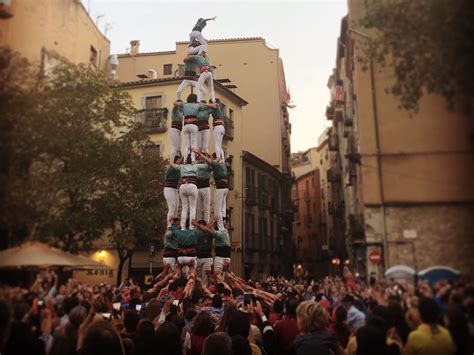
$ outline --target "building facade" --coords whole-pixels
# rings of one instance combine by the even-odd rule
[[[0,23],[0,46],[8,46],[32,62],[41,65],[42,71],[46,74],[59,63],[64,62],[89,64],[93,67],[103,71],[108,71],[110,46],[110,42],[98,28],[80,1],[72,0],[44,1],[28,0],[12,0],[10,6],[2,10],[10,16],[1,16]]]
[[[277,50],[267,47],[264,39],[260,38],[210,40],[208,53],[214,69],[216,95],[223,101],[228,123],[224,140],[224,148],[227,157],[232,156],[233,186],[228,196],[228,204],[231,222],[230,233],[235,246],[231,268],[241,274],[256,278],[279,272],[289,274],[291,267],[291,259],[286,253],[291,250],[292,208],[291,203],[290,140],[291,128],[287,106],[289,99],[287,92],[282,63]],[[178,41],[175,51],[140,53],[140,41],[131,41],[130,53],[118,55],[119,64],[117,74],[121,88],[129,92],[137,109],[146,111],[148,101],[154,100],[171,111],[170,105],[175,98],[188,43]],[[165,156],[169,155],[170,142],[165,126],[170,123],[164,123],[160,131],[150,136]],[[247,167],[255,178],[250,178]],[[183,93],[184,98],[190,91]],[[254,218],[247,218],[250,213]],[[252,194],[257,187],[259,191]],[[211,143],[210,152],[214,149]]]
[[[385,89],[393,84],[394,76],[389,66],[383,68],[371,60],[366,71],[357,58],[363,55],[362,48],[374,34],[352,26],[359,21],[364,13],[363,0],[349,1],[349,15],[342,20],[337,53],[336,68],[329,81],[332,97],[327,114],[332,123],[333,144],[337,144],[336,152],[338,156],[340,174],[335,182],[343,193],[340,197],[344,202],[344,218],[346,245],[357,270],[367,271],[367,276],[381,277],[386,268],[396,265],[407,265],[418,271],[434,265],[449,266],[466,273],[472,271],[474,264],[471,253],[474,248],[473,230],[474,192],[472,185],[474,178],[474,158],[470,136],[473,130],[472,123],[466,115],[448,110],[444,98],[427,94],[420,100],[419,111],[413,114],[400,109],[396,98],[386,93]],[[378,265],[368,261],[368,254],[377,250],[382,256],[382,262]]]

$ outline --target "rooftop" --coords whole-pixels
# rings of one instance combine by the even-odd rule
[[[158,85],[166,83],[180,82],[180,81],[184,80],[184,77],[171,77],[169,78],[145,79],[126,82],[121,82],[116,85],[116,87],[123,88]],[[228,95],[233,98],[240,103],[241,106],[247,106],[248,102],[235,93],[230,90],[224,85],[215,80],[214,81],[215,87],[219,88],[223,91]]]

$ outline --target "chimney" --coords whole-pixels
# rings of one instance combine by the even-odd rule
[[[130,49],[130,55],[134,56],[139,54],[139,50],[140,42],[139,40],[134,40],[130,41],[131,48]]]

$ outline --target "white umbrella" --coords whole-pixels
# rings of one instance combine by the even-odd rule
[[[64,266],[77,269],[84,268],[103,268],[104,265],[83,256],[76,256],[40,242],[27,242],[21,245],[0,252],[0,268],[7,268],[35,266],[39,267],[60,266]]]

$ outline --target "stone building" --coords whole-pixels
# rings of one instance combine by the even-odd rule
[[[346,245],[357,270],[379,278],[388,267],[400,264],[411,266],[417,271],[435,265],[449,266],[466,273],[472,272],[474,265],[471,255],[474,248],[473,230],[474,194],[474,159],[471,136],[473,131],[472,120],[462,113],[449,111],[443,98],[433,95],[426,95],[421,98],[418,112],[410,113],[400,109],[396,98],[384,91],[393,83],[394,77],[390,67],[383,68],[376,63],[369,61],[368,70],[364,70],[357,58],[363,54],[362,47],[374,35],[355,26],[364,14],[364,1],[359,0],[349,2],[349,15],[342,20],[340,37],[338,41],[336,67],[329,81],[332,97],[328,110],[328,117],[332,122],[332,145],[336,144],[340,173],[335,182],[342,192]],[[368,254],[375,249],[382,254],[382,262],[378,265],[368,262]]]

